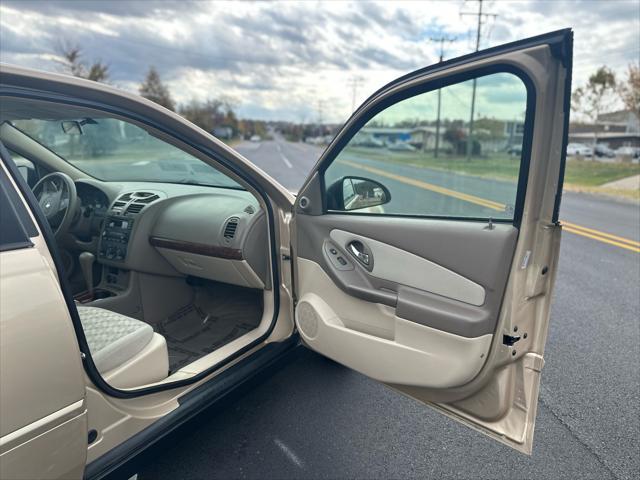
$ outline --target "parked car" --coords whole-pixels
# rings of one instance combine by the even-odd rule
[[[389,142],[386,146],[388,150],[393,151],[397,151],[412,152],[416,150],[416,148],[407,142],[401,141],[396,141],[394,142]]]
[[[567,145],[567,156],[573,156],[592,157],[594,154],[594,149],[586,145],[578,143],[571,143]]]
[[[260,135],[253,135],[250,137],[250,141],[253,142],[260,142],[262,139]]]
[[[520,145],[512,145],[507,149],[507,153],[512,156],[521,156],[522,154],[522,146]]]
[[[0,478],[101,478],[270,366],[290,360],[292,350],[304,346],[433,407],[441,413],[522,452],[531,453],[550,308],[561,240],[558,216],[563,160],[555,146],[566,142],[572,58],[572,31],[562,30],[442,62],[397,79],[373,94],[344,126],[308,176],[297,197],[241,155],[175,113],[145,99],[100,83],[0,64],[0,205],[2,221],[0,236]],[[528,108],[524,141],[534,144],[521,161],[526,166],[511,205],[502,197],[491,200],[400,176],[396,164],[368,163],[349,151],[349,142],[368,121],[383,121],[386,110],[475,78],[483,79],[488,75],[501,75],[491,94],[511,98],[512,90],[501,85],[514,84],[537,100],[535,111]],[[105,129],[114,130],[112,152],[128,152],[121,156],[98,154],[90,160],[74,154],[72,148],[88,130],[99,136]],[[55,145],[39,139],[38,133],[64,124],[68,141]],[[12,159],[15,153],[35,164],[35,184],[29,185]],[[327,436],[344,427],[326,419]],[[411,214],[415,205],[429,207],[420,215]],[[145,148],[131,149],[133,138]]]
[[[615,158],[616,154],[612,149],[605,145],[601,144],[597,144],[594,148],[594,152],[597,157]]]
[[[637,158],[640,152],[640,149],[638,148],[633,147],[629,146],[622,146],[615,150],[615,155],[620,156],[624,156],[633,158]]]

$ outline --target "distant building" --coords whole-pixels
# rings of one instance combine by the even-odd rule
[[[614,150],[621,147],[640,147],[640,118],[637,113],[630,110],[623,110],[599,115],[598,120],[592,124],[571,124],[569,132],[569,143],[580,143],[590,145],[603,144]]]

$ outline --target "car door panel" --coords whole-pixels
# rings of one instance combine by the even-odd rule
[[[523,452],[531,453],[538,395],[551,298],[557,268],[561,231],[557,222],[567,138],[572,54],[572,32],[563,30],[449,61],[408,75],[379,90],[359,108],[323,154],[299,194],[292,223],[292,234],[297,300],[296,323],[304,343],[312,349],[416,399],[461,422]],[[520,135],[522,151],[516,179],[509,190],[497,180],[486,190],[480,178],[463,171],[452,180],[436,166],[417,171],[414,165],[393,152],[398,141],[357,141],[358,135],[388,134],[381,126],[428,112],[426,96],[420,110],[404,108],[415,115],[393,116],[397,104],[473,80],[473,88],[502,71],[517,76],[527,90]],[[340,182],[365,176],[364,182],[381,188],[357,192],[361,199],[353,199],[353,180],[349,180],[352,190],[339,194],[351,201],[349,209],[336,200]],[[496,80],[485,92],[506,98],[512,91]],[[507,118],[484,102],[485,118]],[[353,204],[366,206],[368,210],[349,212]],[[422,161],[418,154],[408,153],[404,156]],[[382,207],[369,208],[380,197]],[[400,147],[406,152],[415,152],[415,147]],[[474,145],[469,137],[465,149]]]
[[[517,229],[511,225],[495,224],[489,231],[485,222],[454,222],[406,218],[385,218],[386,228],[380,228],[380,219],[369,216],[328,215],[319,216],[296,216],[296,227],[299,248],[297,257],[313,260],[326,272],[343,291],[356,297],[396,308],[396,313],[401,317],[465,337],[474,337],[494,331],[517,237]],[[345,248],[353,237],[372,245],[381,245],[383,249],[373,254],[374,271],[369,272],[360,266]],[[340,271],[332,260],[333,255],[325,246],[329,242],[353,268]],[[482,301],[466,298],[468,286],[478,298],[481,290]],[[377,264],[387,265],[389,272],[376,274]],[[396,257],[389,256],[388,252],[396,253]],[[416,261],[421,267],[413,268]],[[475,245],[473,249],[467,248],[469,244]],[[454,280],[446,284],[448,278]]]
[[[433,388],[447,388],[464,384],[475,376],[482,366],[491,342],[492,334],[469,338],[453,334],[398,317],[390,307],[361,300],[344,293],[315,262],[299,258],[297,264],[300,279],[299,288],[300,295],[296,309],[297,326],[306,344],[329,357],[379,381],[414,386]],[[322,291],[321,297],[315,293]]]

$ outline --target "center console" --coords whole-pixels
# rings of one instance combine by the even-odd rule
[[[98,259],[120,262],[124,261],[126,257],[129,242],[133,225],[133,220],[129,218],[116,217],[112,216],[108,216],[105,220],[104,227],[101,234],[98,255]]]

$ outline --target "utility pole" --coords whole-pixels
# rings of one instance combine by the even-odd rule
[[[323,119],[323,110],[325,102],[324,100],[318,100],[318,127],[319,135],[323,135],[323,125],[322,127]]]
[[[364,79],[355,75],[350,78],[348,82],[348,86],[352,88],[352,113],[355,112],[356,106],[356,95],[358,87],[362,85],[364,83]]]
[[[473,147],[473,126],[474,120],[477,80],[475,77],[472,82],[472,95],[468,137],[467,142],[467,161],[470,161]],[[477,26],[476,45],[475,50],[476,52],[480,49],[481,31],[483,23],[483,18],[496,18],[498,14],[488,13],[483,13],[482,9],[483,7],[483,0],[478,0],[479,4],[479,8],[477,13],[473,12],[461,12],[460,16],[470,15],[473,16],[477,16],[478,20]]]
[[[441,112],[441,89],[438,89],[437,106],[436,134],[435,139],[435,144],[434,157],[437,158],[439,151],[440,134]],[[436,38],[432,38],[429,40],[440,43],[440,48],[439,63],[442,63],[443,59],[444,47],[444,43],[446,42],[450,43],[456,40],[456,37],[448,37],[443,35],[443,36]],[[423,145],[423,149],[426,150],[426,149]],[[426,144],[426,140],[424,143]]]

